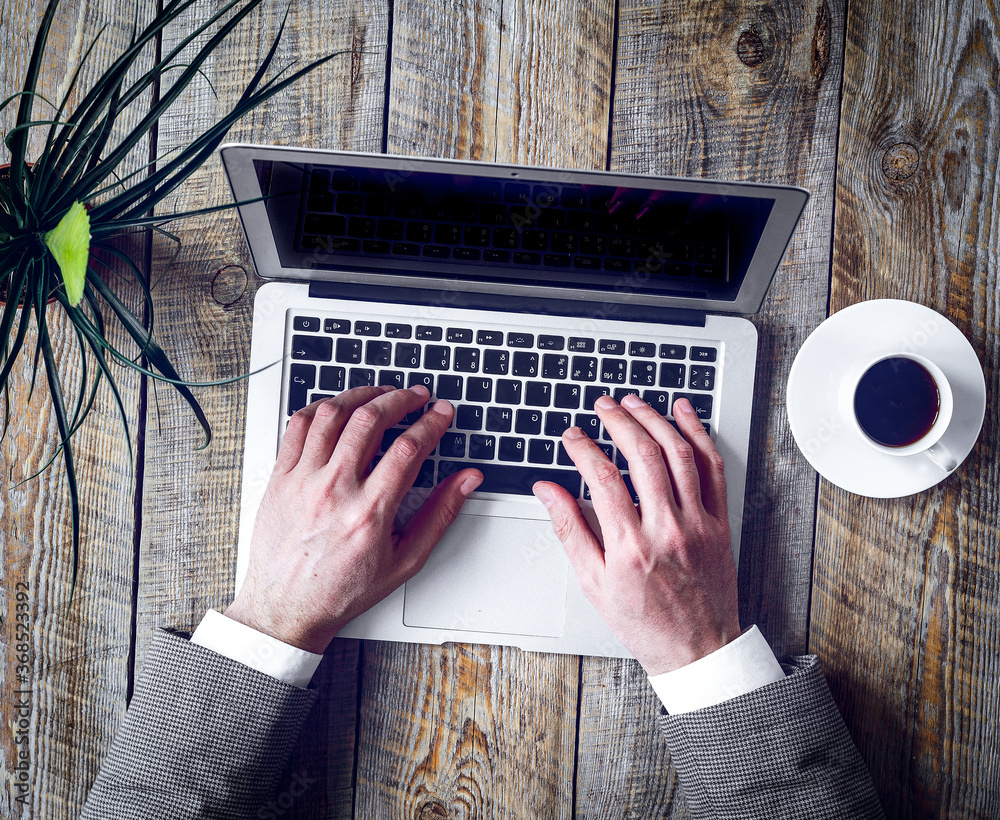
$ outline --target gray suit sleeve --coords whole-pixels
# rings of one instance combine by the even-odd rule
[[[141,818],[255,818],[262,803],[273,797],[276,785],[316,692],[291,686],[166,631],[158,631],[148,652],[127,713],[88,797],[80,820],[137,820]]]
[[[854,744],[831,695],[816,656],[803,656],[783,665],[789,677],[715,706],[679,715],[661,714],[660,723],[693,818],[732,818],[736,820],[787,818],[874,820],[884,816],[867,769]]]

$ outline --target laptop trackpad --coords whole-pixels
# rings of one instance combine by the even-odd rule
[[[568,560],[548,521],[469,514],[461,514],[434,550],[421,572],[405,584],[403,619],[405,626],[551,637],[560,637],[564,631]]]

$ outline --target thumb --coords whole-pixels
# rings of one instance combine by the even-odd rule
[[[436,487],[430,496],[402,529],[397,545],[400,555],[400,565],[404,572],[404,580],[411,578],[422,568],[433,548],[444,535],[448,527],[455,521],[466,499],[483,481],[482,473],[473,469],[466,469],[450,476]]]
[[[556,535],[565,549],[567,556],[577,575],[581,588],[588,598],[599,595],[603,584],[605,564],[603,547],[587,521],[577,501],[560,485],[548,482],[536,482],[531,490],[547,509]]]

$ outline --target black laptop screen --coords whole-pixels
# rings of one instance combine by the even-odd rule
[[[536,181],[413,170],[409,171],[254,160],[254,164],[280,262],[286,268],[369,271],[483,281],[516,282],[575,290],[629,289],[635,292],[732,301],[736,298],[774,203],[772,199],[675,190],[581,184],[576,181]]]

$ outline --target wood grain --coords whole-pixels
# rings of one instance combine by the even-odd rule
[[[801,652],[805,647],[815,478],[792,441],[783,410],[784,384],[796,347],[825,316],[841,59],[842,6],[820,0],[800,5],[747,3],[667,3],[654,8],[644,3],[621,2],[614,97],[611,167],[619,170],[791,184],[808,188],[813,196],[759,315],[752,317],[760,333],[756,391],[739,575],[742,622],[758,624],[777,653]],[[677,787],[652,721],[659,707],[640,668],[635,663],[584,659],[577,803],[579,818],[686,816],[683,802],[669,802]],[[606,747],[601,756],[621,769],[623,789],[616,800],[606,798],[607,764],[584,767],[584,746]]]
[[[572,813],[579,661],[576,657],[540,654],[493,646],[451,644],[440,647],[369,642],[365,647],[363,696],[360,713],[356,817],[413,817],[568,818]],[[390,82],[388,145],[392,151],[524,163],[602,167],[605,156],[614,8],[610,3],[543,3],[521,9],[499,4],[406,3],[395,4]]]
[[[139,663],[156,626],[194,629],[207,608],[224,608],[232,599],[235,569],[246,391],[245,382],[197,391],[213,426],[214,438],[208,449],[196,450],[201,441],[191,415],[169,390],[157,389],[158,404],[150,402],[143,493],[143,525],[140,562],[137,637]],[[227,138],[232,141],[378,151],[382,145],[388,4],[363,2],[293,3],[275,67],[297,60],[301,64],[333,52],[344,52],[236,124]],[[157,242],[154,264],[158,284],[155,291],[159,325],[185,376],[195,380],[221,379],[244,374],[248,366],[252,307],[257,281],[235,214],[186,220],[173,228],[181,240],[180,254],[170,263],[176,248],[168,241]],[[357,643],[347,642],[329,655],[316,679],[322,693],[287,773],[306,777],[312,784],[295,805],[296,817],[350,816],[357,678]],[[285,13],[285,4],[265,3],[244,25],[243,33],[221,48],[206,72],[216,97],[207,82],[193,86],[180,107],[183,115],[160,123],[159,155],[187,142],[215,121],[243,89],[268,49]],[[213,158],[185,184],[167,208],[178,210],[201,208],[231,200],[218,158]],[[204,19],[217,4],[196,3],[185,25]],[[178,37],[183,29],[167,31],[166,42]]]
[[[0,746],[0,817],[75,818],[124,712],[131,630],[133,549],[133,469],[121,420],[105,384],[89,417],[73,441],[80,494],[81,530],[80,561],[72,607],[68,609],[71,582],[71,525],[68,490],[61,458],[36,479],[22,483],[52,456],[58,437],[43,370],[29,402],[30,373],[36,336],[33,329],[11,379],[12,426],[0,445],[0,468],[5,486],[0,499],[0,561],[4,567],[0,598],[3,697],[0,703],[0,721],[5,729]],[[84,49],[103,22],[112,21],[80,76],[74,100],[127,44],[131,27],[117,20],[117,4],[68,2],[62,5],[54,23],[38,91],[54,101],[61,98]],[[4,44],[4,59],[0,65],[0,99],[21,87],[44,2],[0,2],[0,39]],[[47,313],[64,386],[70,396],[75,395],[82,376],[76,340],[58,305],[50,305]],[[131,446],[137,445],[140,380],[124,368],[113,365],[131,428]],[[18,678],[15,618],[21,585],[27,585],[29,670],[23,682]],[[144,267],[147,263],[142,239],[125,241],[120,246]],[[20,752],[27,752],[27,795],[15,788]],[[132,354],[125,332],[109,322],[109,341]],[[149,149],[144,140],[125,164],[126,172],[140,167]],[[29,715],[16,714],[15,690],[29,692]],[[16,105],[0,113],[0,133],[6,134],[15,119]],[[122,118],[128,127],[138,122],[144,99]],[[30,141],[29,160],[43,147],[42,132]],[[39,120],[52,116],[45,103],[37,102],[34,111]],[[131,302],[136,292],[125,290],[122,295]]]
[[[987,375],[987,418],[977,446],[955,475],[931,490],[898,500],[866,500],[821,482],[809,648],[822,656],[834,694],[874,776],[889,818],[992,818],[1000,815],[1000,780],[996,706],[1000,699],[996,661],[1000,639],[1000,570],[997,551],[999,421],[995,410],[1000,359],[997,270],[1000,265],[1000,230],[997,219],[1000,104],[1000,24],[995,3],[902,2],[892,7],[853,8],[848,20],[831,301],[832,312],[867,298],[906,298],[934,308],[952,320],[971,341]]]

